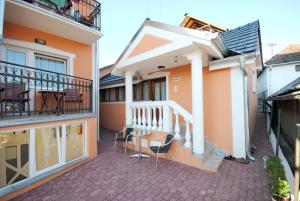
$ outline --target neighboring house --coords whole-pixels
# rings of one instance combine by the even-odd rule
[[[240,27],[230,30],[203,21],[187,14],[180,26],[166,24],[146,19],[132,39],[115,64],[101,71],[106,72],[100,81],[101,111],[100,115],[101,127],[114,130],[120,129],[124,126],[152,130],[152,137],[145,138],[142,144],[145,148],[156,142],[151,139],[162,134],[170,133],[174,134],[176,139],[171,148],[172,159],[185,164],[208,170],[216,170],[220,161],[216,159],[216,152],[221,150],[236,157],[244,157],[248,154],[251,137],[254,131],[257,100],[256,91],[256,80],[257,70],[262,70],[261,43],[259,20]]]
[[[0,2],[0,24],[1,28],[0,59],[0,192],[1,200],[8,200],[41,184],[97,156],[97,111],[98,105],[97,92],[98,83],[92,80],[98,80],[98,60],[96,56],[99,48],[98,41],[102,35],[100,29],[100,2],[93,0],[82,0],[78,1],[54,0],[49,1],[39,0],[5,0]]]
[[[259,73],[258,78],[258,94],[266,94],[263,96],[267,97],[270,96],[292,81],[300,76],[300,44],[291,44],[283,50],[274,56],[269,60],[265,63],[263,71]]]
[[[273,148],[274,153],[276,153],[276,147],[278,132],[280,130],[279,141],[279,149],[278,154],[285,168],[286,176],[293,190],[294,182],[294,174],[297,168],[299,172],[299,168],[295,167],[295,148],[297,133],[297,125],[300,121],[300,102],[299,104],[300,96],[300,77],[297,78],[276,92],[271,96],[267,98],[267,101],[272,101],[272,108],[271,113],[272,117],[268,116],[268,126],[270,129],[270,119],[272,119],[271,130],[269,130],[270,136],[269,138]],[[279,123],[279,118],[280,120],[280,129],[278,127]],[[280,118],[279,117],[279,109],[280,111]]]

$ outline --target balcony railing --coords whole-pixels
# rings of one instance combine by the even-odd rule
[[[47,115],[55,114],[56,115],[77,113],[92,112],[93,81],[88,79],[68,75],[35,68],[17,64],[0,61],[0,120],[16,117],[20,118],[21,117]]]
[[[24,1],[35,5],[48,10],[65,17],[75,21],[92,28],[99,31],[101,30],[101,5],[98,1],[94,0],[22,0]]]

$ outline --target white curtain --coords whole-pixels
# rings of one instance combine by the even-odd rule
[[[148,90],[149,86],[148,88],[149,84],[148,86],[148,81],[144,82],[143,83],[143,99],[144,101],[148,101],[149,99],[149,88]]]
[[[39,56],[35,56],[35,67],[39,69],[51,71],[64,74],[66,73],[66,63],[63,61],[52,58],[50,58]]]
[[[164,82],[161,82],[161,93],[162,91],[161,95],[162,94],[161,100],[166,100],[166,81],[162,81]]]
[[[160,95],[160,82],[155,82],[155,87],[154,85],[155,91],[155,95],[154,93],[155,97],[155,99],[154,97],[155,101],[160,101],[161,100]]]
[[[7,49],[6,52],[6,61],[9,62],[21,65],[26,65],[26,56],[25,52],[18,51]]]

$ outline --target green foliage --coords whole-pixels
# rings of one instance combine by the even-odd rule
[[[278,157],[274,156],[269,156],[266,163],[267,165],[267,169],[269,181],[270,189],[271,187],[271,192],[274,196],[275,193],[278,197],[282,198],[287,197],[290,195],[290,187],[286,179],[283,165],[282,165],[280,160]]]

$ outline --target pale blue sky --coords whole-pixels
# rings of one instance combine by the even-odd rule
[[[179,25],[183,19],[185,12],[205,20],[225,27],[231,29],[240,26],[258,19],[260,20],[264,57],[269,57],[270,53],[270,48],[265,44],[270,43],[274,43],[278,44],[274,48],[274,53],[278,52],[290,43],[300,43],[300,0],[252,0],[248,1],[234,0],[221,1],[185,0],[125,0],[101,0],[102,6],[102,31],[104,36],[100,41],[100,67],[114,63],[142,23],[148,17],[153,20],[175,25]]]

